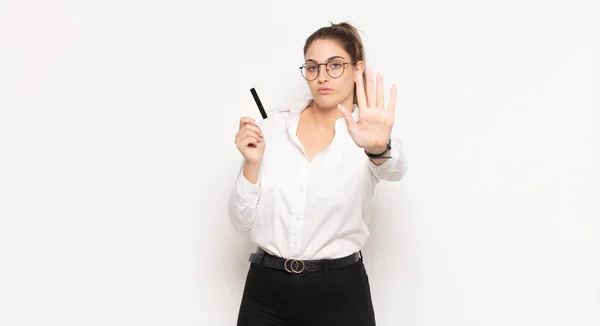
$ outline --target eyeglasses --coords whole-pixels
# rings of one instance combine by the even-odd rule
[[[304,78],[309,81],[315,80],[318,76],[320,71],[320,66],[322,65],[326,66],[326,71],[329,76],[333,78],[337,78],[341,76],[344,72],[346,64],[355,64],[355,62],[345,62],[339,58],[335,58],[330,60],[325,63],[319,63],[311,61],[306,63],[300,67],[301,73]]]

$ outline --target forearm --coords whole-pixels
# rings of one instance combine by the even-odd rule
[[[371,162],[376,165],[378,166],[383,164],[390,158],[380,158],[376,159],[370,158]]]
[[[260,167],[260,163],[254,163],[246,162],[246,163],[243,170],[243,174],[246,179],[253,184],[257,184],[258,183]]]
[[[404,150],[402,142],[397,138],[392,137],[392,141],[391,150],[387,151],[382,158],[368,158],[371,169],[376,177],[381,180],[396,181],[401,180],[406,173],[407,167],[407,163],[406,154]]]
[[[242,232],[247,230],[252,226],[256,213],[258,201],[261,193],[261,189],[259,185],[259,178],[258,167],[254,164],[245,163],[242,170],[239,174],[229,200],[228,206],[231,223],[237,232]]]
[[[367,153],[373,154],[378,153],[376,154],[382,153],[382,157],[377,158],[373,158],[369,157],[372,163],[378,166],[384,164],[390,157],[390,152],[387,147],[387,143],[383,145],[371,148],[364,148]]]

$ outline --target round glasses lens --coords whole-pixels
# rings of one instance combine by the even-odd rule
[[[328,63],[327,66],[327,71],[330,76],[334,78],[340,77],[343,74],[344,70],[344,62],[340,59],[334,59]]]
[[[304,77],[308,80],[313,80],[317,77],[318,73],[318,69],[319,70],[317,65],[313,63],[306,63],[302,69],[302,73]]]

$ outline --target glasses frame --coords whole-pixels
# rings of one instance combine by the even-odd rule
[[[331,77],[332,78],[338,78],[342,76],[345,71],[345,66],[348,64],[356,64],[356,62],[344,62],[342,61],[343,65],[342,67],[343,69],[340,75],[336,77],[331,76],[329,72],[329,69],[327,69],[327,65],[332,61],[337,60],[341,60],[340,58],[333,58],[323,63],[319,63],[315,61],[317,63],[315,63],[317,67],[317,75],[312,79],[308,79],[304,74],[302,69],[306,68],[306,63],[299,67],[302,77],[308,81],[312,81],[317,79],[321,71],[320,66],[324,64],[327,75]]]

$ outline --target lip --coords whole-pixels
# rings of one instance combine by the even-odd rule
[[[332,92],[334,90],[327,88],[319,88],[318,91],[319,94],[328,94]]]

